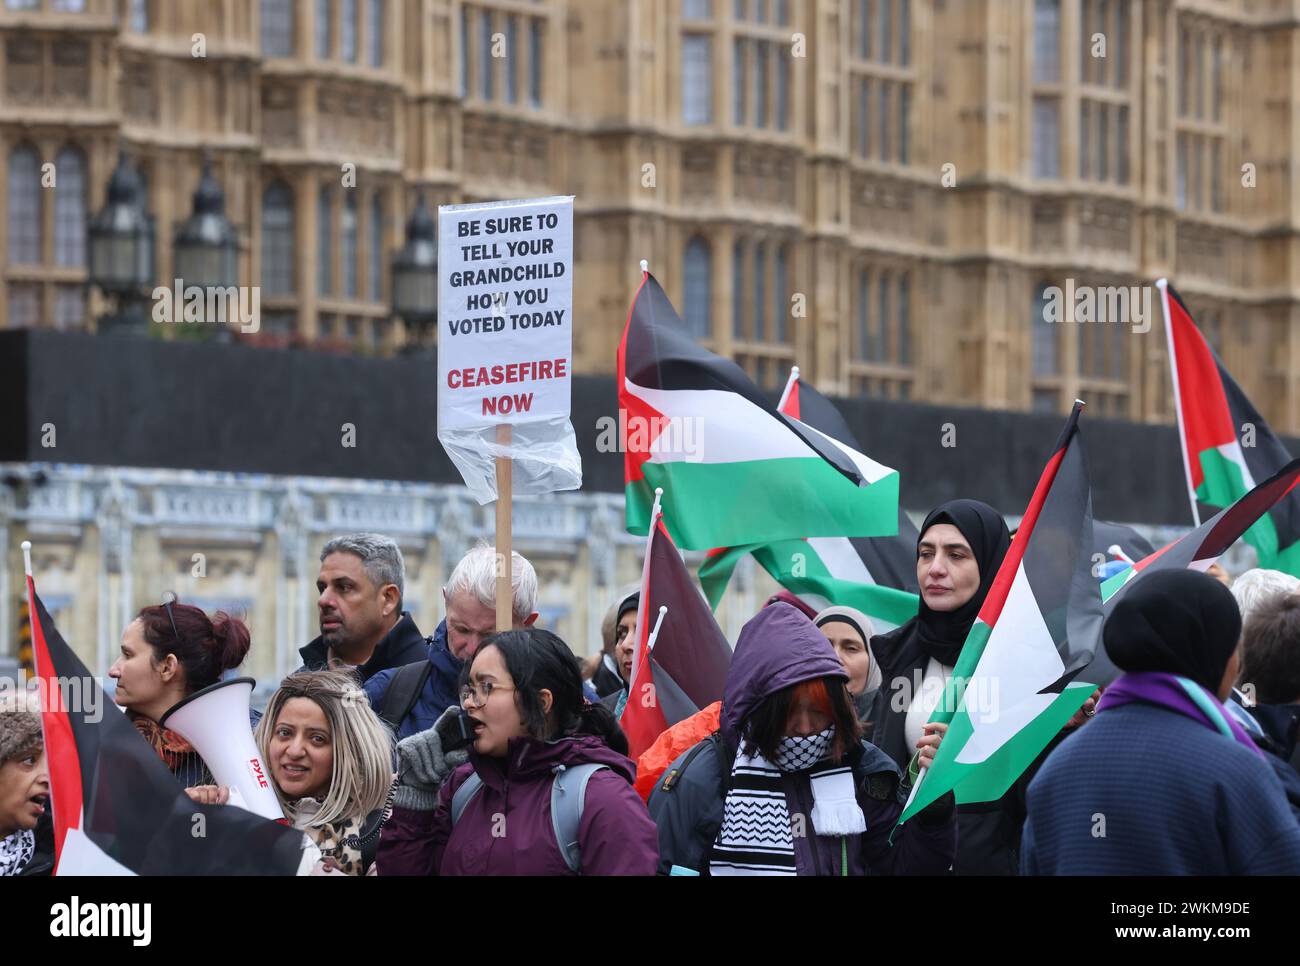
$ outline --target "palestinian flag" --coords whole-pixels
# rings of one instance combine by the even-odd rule
[[[184,792],[153,749],[101,689],[98,682],[65,643],[27,577],[36,668],[43,699],[42,721],[50,778],[57,875],[295,875],[304,859],[303,833],[237,807],[197,805]]]
[[[877,633],[899,626],[916,615],[919,601],[916,577],[916,547],[920,536],[900,507],[897,512],[897,535],[885,537],[821,537],[711,550],[699,570],[699,578],[711,606],[716,610],[739,560],[750,552],[772,578],[819,610],[833,604],[857,608],[873,619]],[[795,366],[778,407],[779,411],[800,421],[855,451],[862,449],[842,415],[830,400],[802,381]]]
[[[896,532],[899,474],[777,410],[736,364],[696,346],[658,282],[646,272],[630,309],[617,359],[621,441],[625,454],[626,523],[630,533],[647,533],[655,488],[665,489],[665,513],[679,546],[697,550],[815,536],[877,536]]]
[[[1197,502],[1217,509],[1228,507],[1253,488],[1256,481],[1273,476],[1292,460],[1288,451],[1259,414],[1198,330],[1188,309],[1172,286],[1162,279],[1156,283],[1161,292],[1175,401],[1188,488],[1196,524],[1201,523]],[[1285,495],[1250,527],[1244,538],[1256,551],[1259,566],[1300,576],[1300,492]]]
[[[629,757],[635,760],[669,727],[721,699],[732,650],[695,585],[656,508],[646,550],[637,623],[638,644],[635,652],[629,694],[620,722],[630,744]],[[654,641],[649,640],[662,606],[668,607]]]
[[[949,729],[928,773],[920,780],[900,818],[900,824],[951,789],[960,804],[1000,799],[1096,688],[1075,680],[1099,648],[1102,617],[1100,585],[1091,572],[1092,523],[1090,486],[1085,454],[1077,425],[1083,404],[1077,401],[954,668],[956,711],[946,697],[930,720],[948,722]]]
[[[1197,528],[1139,560],[1131,567],[1107,580],[1102,586],[1103,599],[1108,609],[1120,591],[1148,570],[1179,568],[1206,570],[1241,537],[1248,536],[1254,524],[1280,502],[1295,497],[1291,492],[1300,478],[1300,458],[1288,462],[1276,473]]]

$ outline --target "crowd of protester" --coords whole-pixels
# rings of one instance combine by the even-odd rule
[[[743,625],[720,700],[672,726],[634,762],[619,724],[630,693],[640,600],[635,590],[610,602],[597,655],[583,661],[555,633],[536,627],[537,576],[518,552],[511,557],[512,628],[495,625],[496,554],[481,544],[461,558],[443,589],[443,618],[427,638],[404,607],[405,565],[395,540],[365,532],[332,539],[319,554],[319,636],[301,649],[302,667],[285,678],[251,726],[288,823],[303,832],[315,875],[629,874],[727,875],[1000,874],[1300,874],[1300,580],[1274,571],[1165,571],[1138,580],[1109,613],[1104,629],[1105,650],[1123,674],[1088,700],[999,801],[959,805],[949,791],[898,827],[911,790],[942,745],[947,726],[930,721],[1013,536],[997,510],[971,499],[935,507],[921,526],[916,561],[920,603],[912,620],[879,634],[867,614],[835,602],[819,613],[786,591],[774,597]],[[172,601],[142,609],[125,629],[110,673],[116,701],[191,799],[225,805],[231,799],[189,742],[160,724],[169,708],[235,670],[249,653],[250,633],[239,619]],[[0,875],[48,875],[55,864],[49,810],[50,784],[36,699],[18,692],[0,703]]]

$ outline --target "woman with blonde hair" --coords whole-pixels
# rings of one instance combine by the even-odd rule
[[[373,861],[382,825],[391,806],[393,780],[392,733],[372,709],[351,670],[297,671],[285,678],[271,698],[255,733],[256,743],[270,771],[275,791],[289,821],[308,836],[320,851],[327,870],[363,876]],[[228,799],[228,791],[213,786],[193,790],[200,801],[223,805]]]
[[[290,820],[316,843],[326,860],[332,859],[343,873],[362,876],[372,862],[385,809],[393,785],[392,732],[377,717],[350,670],[298,672],[287,676],[270,700],[256,733],[257,744],[272,773],[276,792]]]

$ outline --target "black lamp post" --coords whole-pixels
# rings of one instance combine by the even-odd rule
[[[436,345],[434,327],[437,319],[438,291],[436,226],[426,207],[422,193],[418,198],[415,209],[407,223],[405,244],[392,260],[393,313],[403,319],[408,335],[405,354],[433,355]]]
[[[140,177],[123,152],[119,151],[118,163],[109,180],[105,206],[90,221],[88,228],[89,281],[114,299],[114,310],[98,319],[98,331],[116,334],[144,335],[148,329],[148,314],[145,308],[148,288],[153,281],[156,232],[154,218],[145,209]]]
[[[221,324],[221,317],[207,318],[207,292],[216,289],[220,301],[212,304],[224,304],[226,308],[225,323],[215,335],[219,341],[229,341],[233,338],[231,325],[238,325],[238,234],[224,212],[224,193],[212,173],[210,158],[205,152],[201,177],[193,197],[193,211],[190,217],[177,228],[174,243],[175,277],[181,280],[182,291],[194,285],[205,291],[203,323]],[[224,297],[227,289],[234,290],[234,300]],[[181,322],[181,308],[176,306],[176,322]]]

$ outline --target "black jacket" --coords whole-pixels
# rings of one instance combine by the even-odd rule
[[[1061,732],[1000,800],[994,802],[958,805],[958,841],[953,870],[957,875],[1016,875],[1019,871],[1021,834],[1026,817],[1025,796],[1029,783],[1046,757],[1069,732]],[[872,637],[871,648],[880,664],[883,677],[880,697],[874,709],[876,721],[870,740],[893,760],[904,773],[915,750],[907,747],[904,730],[908,702],[929,661],[915,634],[915,618],[892,631]]]
[[[1257,705],[1249,710],[1264,732],[1268,740],[1266,744],[1257,742],[1267,750],[1290,764],[1293,769],[1300,773],[1300,744],[1297,740],[1300,736],[1300,704],[1289,704],[1285,705]]]
[[[951,793],[946,794],[900,829],[894,828],[907,798],[898,770],[879,750],[864,742],[850,751],[846,759],[852,770],[859,804],[867,821],[867,831],[853,839],[846,874],[942,874],[949,868],[956,845]],[[723,819],[733,757],[716,733],[677,757],[651,792],[647,807],[659,830],[660,874],[673,874],[674,866],[709,876],[710,855]],[[796,839],[796,860],[800,875],[836,874],[839,856],[834,839],[813,834]],[[807,815],[813,809],[807,778],[788,774],[781,779],[784,788],[804,805],[798,810]]]
[[[402,612],[400,619],[380,641],[369,660],[357,669],[363,683],[381,671],[428,659],[428,643],[417,627],[409,612]],[[322,637],[318,637],[299,650],[304,663],[298,670],[303,672],[328,669],[328,648]]]
[[[591,685],[601,699],[610,694],[615,694],[624,688],[624,682],[617,669],[611,667],[613,661],[609,654],[604,654],[597,670],[591,679]]]

